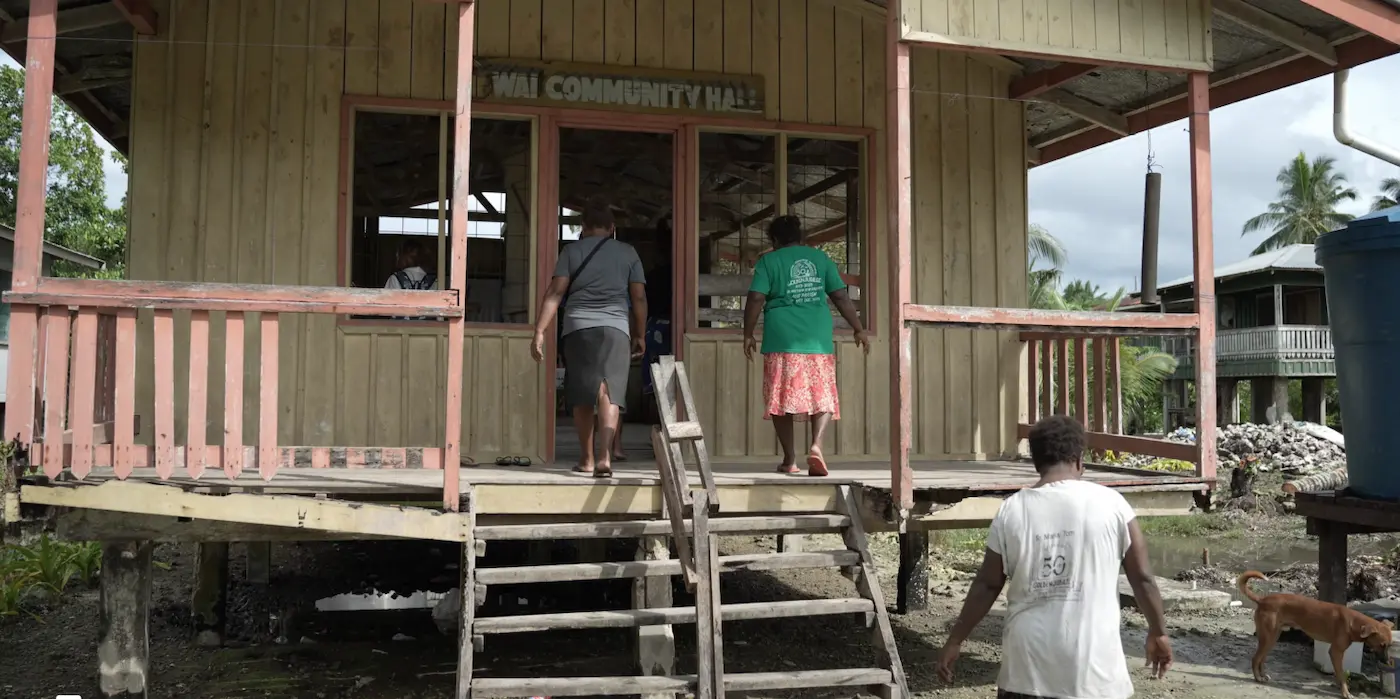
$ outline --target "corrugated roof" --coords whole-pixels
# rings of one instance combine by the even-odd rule
[[[1310,244],[1295,244],[1250,257],[1235,263],[1215,268],[1215,277],[1216,281],[1271,270],[1284,270],[1321,271],[1321,267],[1315,262],[1314,246]],[[1191,276],[1187,276],[1159,285],[1159,291],[1192,284],[1195,279]]]
[[[44,254],[53,257],[69,261],[82,266],[94,269],[105,269],[105,262],[89,255],[52,243],[45,241],[43,245]],[[15,239],[15,233],[12,227],[0,223],[0,237],[13,243]]]

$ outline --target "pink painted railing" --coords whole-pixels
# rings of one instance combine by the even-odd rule
[[[280,467],[303,466],[456,469],[444,463],[442,447],[380,448],[298,447],[278,445],[280,316],[284,313],[316,313],[390,317],[461,317],[454,292],[41,278],[33,292],[4,294],[14,312],[39,315],[33,376],[27,386],[10,385],[10,400],[22,400],[19,391],[32,391],[35,421],[29,459],[51,478],[67,472],[79,480],[88,477],[95,468],[111,468],[116,478],[125,479],[137,469],[151,468],[161,481],[182,475],[198,480],[210,469],[220,469],[227,478],[237,479],[245,469],[255,469],[263,479],[272,480]],[[211,318],[211,312],[222,311],[225,334],[223,445],[210,445],[206,441]],[[257,444],[245,444],[244,413],[245,346],[251,312],[261,333],[257,359],[258,390]],[[185,440],[176,433],[175,327],[174,310],[189,310],[188,373]],[[134,443],[138,430],[135,395],[138,372],[152,375],[154,391],[153,439],[150,445]],[[152,364],[137,368],[137,313],[151,310]]]
[[[1078,419],[1088,431],[1088,446],[1095,450],[1135,453],[1196,463],[1199,459],[1195,445],[1127,435],[1123,433],[1124,417],[1121,378],[1121,336],[1100,334],[1090,335],[1064,333],[1023,332],[1019,337],[1027,346],[1027,386],[1028,422],[1019,426],[1020,436],[1024,438],[1033,423],[1043,417],[1056,414],[1070,415]]]

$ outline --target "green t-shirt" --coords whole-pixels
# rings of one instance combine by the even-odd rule
[[[833,321],[828,303],[828,293],[847,288],[834,262],[821,250],[803,245],[792,245],[768,252],[757,259],[750,291],[766,295],[761,353],[834,354]]]

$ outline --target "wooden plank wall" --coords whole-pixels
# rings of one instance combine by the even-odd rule
[[[456,40],[443,3],[352,0],[165,0],[156,3],[163,34],[138,44],[132,123],[130,268],[133,278],[197,281],[336,285],[340,106],[343,93],[451,100],[455,83],[454,58],[444,48]],[[433,328],[337,326],[334,316],[286,316],[281,319],[279,443],[286,445],[440,446],[442,442],[446,333]],[[544,372],[528,357],[529,329],[468,331],[465,363],[463,453],[479,458],[519,454],[538,458],[543,439]],[[221,313],[212,322],[207,443],[222,444],[224,340]],[[250,318],[244,382],[245,443],[257,444],[259,324]],[[177,436],[185,437],[188,314],[176,313]],[[153,415],[150,318],[142,316],[137,413]],[[141,420],[147,442],[153,420]]]
[[[441,3],[360,0],[159,0],[163,34],[138,44],[132,120],[130,268],[133,278],[334,285],[336,277],[340,97],[345,94],[450,100],[455,79],[455,26]],[[884,121],[884,24],[877,16],[818,0],[481,0],[477,26],[478,54],[764,75],[769,119],[883,129]],[[915,183],[917,255],[935,265],[920,265],[915,289],[921,303],[958,298],[987,305],[1024,306],[1025,187],[1023,114],[1018,103],[936,96],[937,89],[1004,95],[1007,78],[979,64],[919,48],[915,53]],[[279,440],[282,444],[408,446],[441,443],[445,340],[434,328],[338,326],[332,316],[282,318]],[[1020,397],[1019,345],[1007,334],[970,339],[951,331],[918,335],[916,451],[929,456],[994,454],[1013,449]],[[542,445],[546,374],[528,358],[529,331],[469,330],[464,391],[464,452],[480,459],[516,453],[538,458]],[[759,367],[745,365],[738,337],[689,337],[686,358],[715,453],[721,457],[776,454],[770,426],[761,419]],[[879,306],[877,343],[867,358],[848,342],[837,349],[843,412],[827,448],[844,457],[888,454],[888,366],[886,306]],[[245,443],[257,441],[257,323],[251,321],[245,388]],[[883,232],[883,184],[871,208],[874,269],[882,297],[889,271]],[[152,415],[150,319],[143,316],[138,413]],[[176,313],[178,401],[184,401],[188,316]],[[210,379],[209,425],[222,425],[223,381]],[[211,367],[223,367],[222,318],[211,321]],[[221,443],[221,430],[209,428],[209,444]]]
[[[1210,0],[914,0],[906,6],[906,37],[919,40],[971,45],[1093,61],[1116,62],[1194,70],[1209,70],[1212,59]]]

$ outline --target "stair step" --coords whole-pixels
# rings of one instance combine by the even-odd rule
[[[490,617],[476,619],[473,626],[473,634],[497,634],[534,632],[563,629],[569,630],[684,624],[696,623],[696,609],[692,606],[648,609],[597,611]],[[865,598],[848,598],[733,604],[721,605],[721,617],[724,622],[780,618],[866,613],[875,611],[873,603]]]
[[[653,520],[574,523],[492,525],[475,527],[474,536],[482,540],[537,540],[560,539],[623,538],[669,535],[673,532],[669,520]],[[837,532],[851,523],[847,516],[833,514],[813,514],[809,515],[714,517],[709,520],[710,533],[728,535],[776,533],[810,533]],[[686,522],[688,532],[692,523]]]
[[[695,675],[670,676],[524,678],[499,678],[477,679],[472,682],[471,695],[474,699],[508,699],[536,696],[562,697],[608,695],[639,695],[673,692],[690,692],[696,689]],[[886,685],[891,682],[891,671],[880,669],[836,669],[829,670],[727,674],[724,678],[725,690],[734,692],[829,687],[862,687]]]
[[[487,585],[602,580],[681,575],[683,567],[678,559],[485,568],[477,568],[476,582]],[[770,553],[723,556],[719,558],[721,572],[760,571],[854,566],[860,564],[860,556],[857,552],[845,550],[791,553]]]

